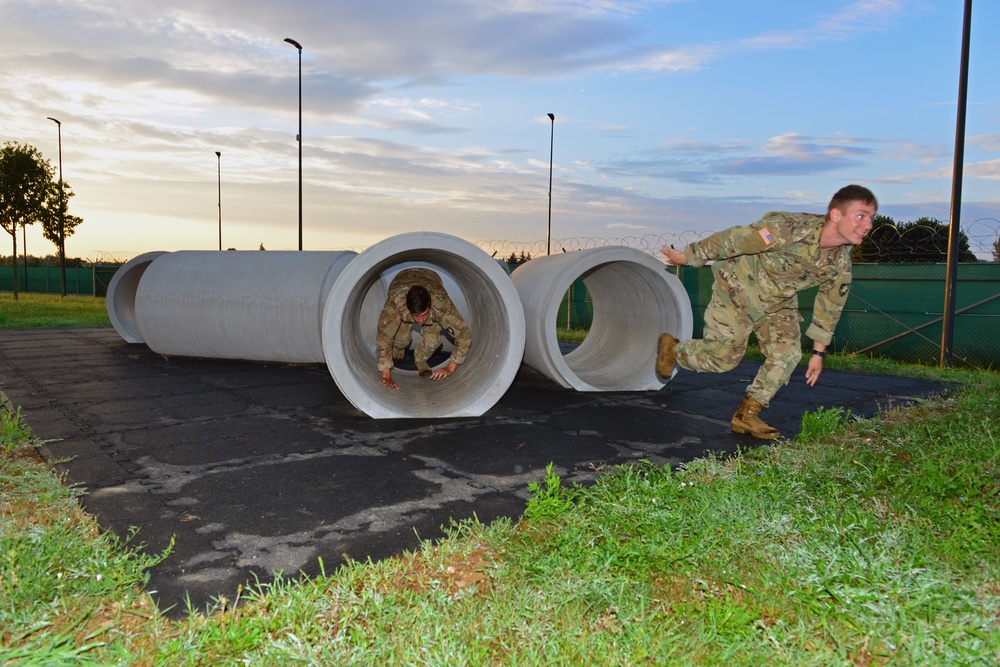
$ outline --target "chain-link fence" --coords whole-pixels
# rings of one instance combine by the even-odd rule
[[[914,363],[933,365],[940,361],[946,264],[854,264],[852,289],[830,348],[837,354],[856,353]],[[959,264],[951,361],[956,366],[996,367],[1000,361],[1000,264],[996,263]],[[588,330],[594,318],[594,306],[584,280],[578,278],[570,287],[558,309],[557,328]],[[693,336],[698,338],[703,331],[705,309],[710,299],[714,280],[710,267],[682,267],[676,272],[691,299],[694,324]],[[804,337],[812,316],[812,308],[817,290],[813,288],[799,294],[803,339],[807,346],[812,344]]]
[[[638,249],[659,256],[660,249],[669,244],[683,249],[688,243],[709,237],[714,231],[689,231],[683,232],[607,238],[595,237],[572,237],[548,241],[518,242],[495,240],[476,241],[476,245],[497,259],[506,260],[514,259],[515,265],[527,259],[545,255],[549,247],[552,254],[605,246],[624,246]],[[905,223],[879,225],[855,251],[855,262],[866,261],[886,262],[944,261],[947,253],[948,239],[948,226]],[[1000,220],[992,218],[981,218],[961,225],[960,249],[968,252],[962,261],[1000,261]]]
[[[855,251],[854,285],[831,347],[838,353],[860,353],[914,363],[936,364],[940,358],[948,234],[947,226],[905,225],[882,225]],[[1000,264],[993,261],[1000,252],[1000,222],[994,219],[980,219],[962,226],[959,251],[971,262],[959,264],[952,355],[955,365],[996,367],[1000,361]],[[686,232],[679,234],[647,235],[642,237],[561,239],[550,242],[553,253],[615,245],[634,247],[658,256],[663,245],[683,246],[706,237],[713,232]],[[557,328],[589,330],[595,309],[584,281],[578,278],[569,288],[557,314]],[[694,316],[694,337],[702,335],[703,314],[711,296],[713,280],[710,267],[699,268],[683,267],[677,272],[690,297]],[[481,241],[477,245],[498,259],[505,259],[514,266],[546,253],[547,242],[520,243],[501,241]],[[800,294],[803,335],[810,321],[815,288]],[[869,258],[881,258],[876,264],[864,261]]]
[[[120,267],[120,263],[105,264],[99,263],[74,262],[67,264],[65,272],[66,290],[67,294],[105,297],[111,279]],[[17,269],[17,280],[18,290],[23,293],[60,294],[62,290],[62,271],[57,263],[48,262],[41,264],[19,265]],[[14,266],[0,266],[0,291],[14,291]]]
[[[933,364],[940,358],[947,245],[947,226],[897,225],[879,225],[855,251],[854,285],[833,342],[833,349],[842,353],[863,353],[909,362]],[[1000,221],[989,217],[962,224],[959,252],[976,261],[959,264],[952,354],[954,363],[995,368],[1000,360],[1000,262]],[[682,247],[713,232],[688,232],[612,238],[580,237],[531,242],[479,241],[476,245],[498,260],[506,260],[513,266],[545,254],[549,245],[554,253],[608,246],[627,246],[658,256],[663,245]],[[113,273],[135,253],[101,253],[92,266],[67,269],[67,291],[104,296]],[[588,330],[594,318],[594,306],[583,279],[578,279],[569,287],[557,315],[556,327]],[[692,301],[696,337],[702,333],[704,310],[710,298],[713,281],[710,268],[683,267],[677,272]],[[56,267],[32,266],[27,269],[27,291],[58,292],[59,278]],[[803,333],[809,322],[815,289],[800,294],[800,305],[804,319]],[[0,291],[13,289],[13,267],[0,266]],[[24,266],[18,270],[24,290]]]

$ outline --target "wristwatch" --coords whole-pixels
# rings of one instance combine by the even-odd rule
[[[814,355],[816,355],[822,358],[826,357],[828,353],[826,350],[822,351],[814,349],[812,351]]]

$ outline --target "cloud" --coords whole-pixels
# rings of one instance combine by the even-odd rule
[[[771,139],[762,147],[762,151],[771,155],[739,158],[719,165],[718,173],[729,175],[801,175],[822,173],[857,165],[862,163],[861,158],[869,156],[873,152],[871,148],[860,145],[858,140],[843,138],[812,138],[793,133],[788,133]]]
[[[741,40],[735,45],[734,50],[776,50],[810,48],[824,42],[854,40],[862,33],[886,30],[892,23],[894,18],[902,13],[907,4],[902,0],[860,0],[849,5],[841,12],[830,14],[821,14],[813,25],[799,30],[776,30],[757,36]]]
[[[804,175],[824,173],[859,165],[875,156],[874,140],[842,137],[824,138],[810,137],[794,133],[787,133],[771,138],[756,150],[746,142],[734,142],[726,144],[712,144],[705,142],[671,141],[665,147],[605,161],[596,167],[599,172],[624,177],[668,179],[683,184],[706,184],[721,183],[723,177],[754,175]]]
[[[967,138],[967,145],[985,151],[996,152],[1000,151],[1000,134],[994,133],[974,136]]]
[[[268,107],[295,75],[296,50],[281,40],[288,35],[303,44],[303,75],[313,98],[335,112],[346,112],[378,91],[379,81],[437,83],[444,85],[460,76],[535,76],[542,62],[550,75],[602,66],[610,55],[622,50],[637,34],[636,29],[614,19],[616,11],[630,11],[647,3],[493,3],[457,0],[336,2],[320,1],[277,3],[267,0],[211,0],[164,3],[147,0],[60,3],[54,0],[35,0],[30,3],[5,3],[5,20],[0,22],[0,39],[7,69],[22,70],[26,80],[45,81],[54,76],[64,81],[86,81],[99,88],[146,84],[162,86],[205,98]]]
[[[632,63],[620,67],[625,71],[671,72],[688,72],[701,70],[714,61],[757,51],[811,49],[828,42],[855,39],[862,33],[886,30],[892,23],[894,18],[904,11],[906,4],[903,0],[858,0],[836,14],[819,14],[812,25],[798,30],[774,30],[757,35],[727,42],[686,46],[663,46],[652,48],[651,53]]]
[[[650,49],[655,52],[638,62],[623,65],[619,68],[623,71],[676,72],[685,72],[698,71],[704,68],[708,63],[721,57],[725,50],[719,47],[705,46],[697,46],[693,47],[660,49]]]
[[[815,157],[757,157],[732,161],[718,168],[718,173],[733,176],[752,175],[756,176],[805,175],[828,172],[860,164],[860,161],[834,157],[819,158]]]
[[[610,223],[604,226],[605,229],[613,230],[642,231],[649,230],[652,228],[648,225],[644,225],[621,222],[613,222],[615,223]]]
[[[1000,158],[988,161],[966,164],[964,174],[970,178],[974,178],[990,180],[1000,180]]]

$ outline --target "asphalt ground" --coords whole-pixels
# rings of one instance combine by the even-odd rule
[[[124,538],[137,528],[133,542],[156,554],[175,541],[170,555],[150,571],[149,591],[170,615],[186,614],[186,599],[199,610],[223,595],[234,600],[239,584],[273,581],[273,573],[318,575],[320,558],[327,572],[347,560],[383,559],[442,535],[441,526],[475,516],[483,522],[522,514],[529,482],[541,480],[550,461],[566,482],[588,483],[610,466],[643,460],[675,466],[711,452],[726,454],[763,443],[731,432],[728,423],[757,369],[757,362],[744,362],[732,372],[718,375],[681,372],[660,392],[581,393],[563,388],[523,365],[509,390],[493,408],[479,418],[373,420],[356,409],[340,394],[324,364],[297,365],[160,356],[142,344],[127,344],[111,328],[0,330],[0,389],[42,443],[38,450],[74,484],[87,489],[80,501],[103,527]],[[803,412],[840,406],[862,416],[947,390],[944,384],[908,378],[826,369],[815,388],[807,387],[802,366],[763,416],[787,438],[798,434]]]

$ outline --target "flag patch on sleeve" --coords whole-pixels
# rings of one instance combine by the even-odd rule
[[[774,237],[766,226],[757,231],[758,233],[767,246],[774,242]]]

